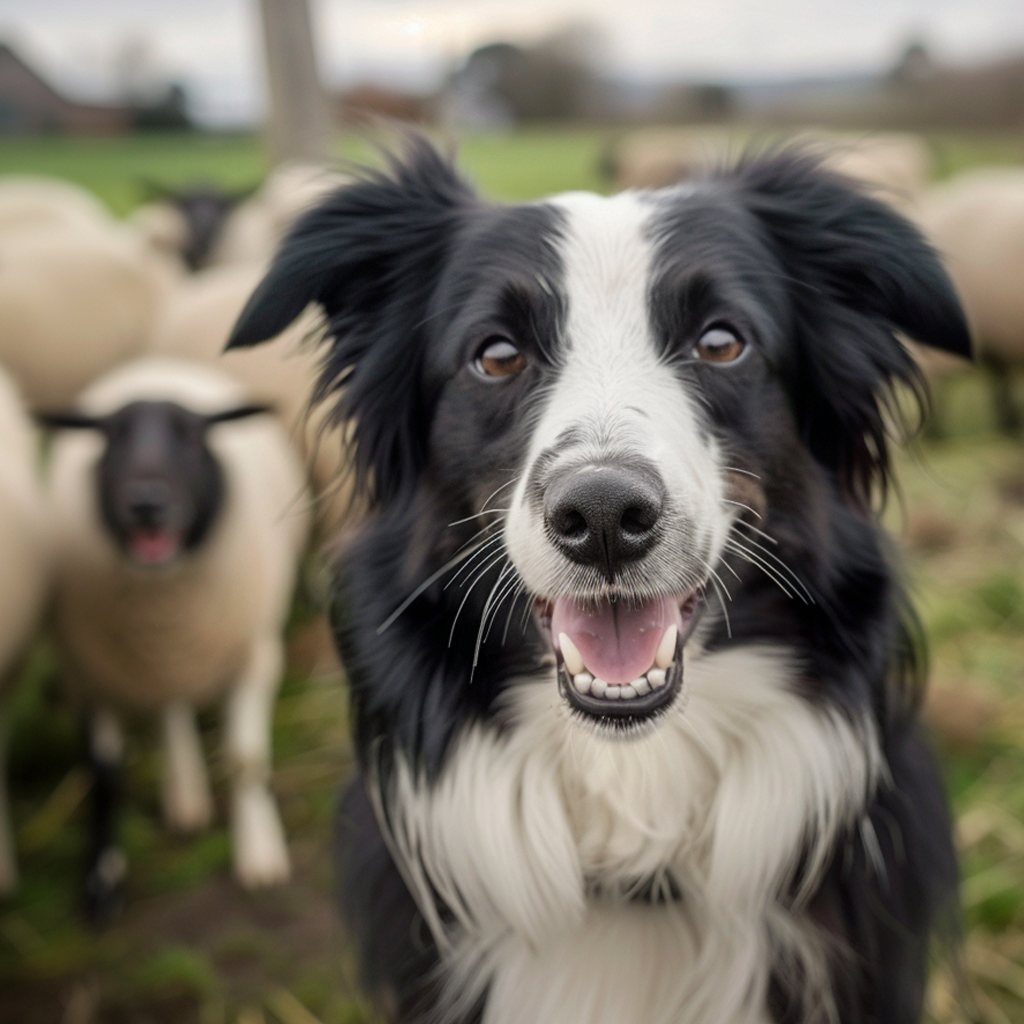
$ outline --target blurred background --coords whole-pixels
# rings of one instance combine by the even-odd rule
[[[339,161],[376,159],[374,146],[410,124],[457,148],[460,165],[487,196],[522,200],[565,189],[613,190],[670,183],[737,156],[747,147],[796,135],[916,220],[949,260],[971,316],[981,358],[974,367],[921,358],[934,393],[932,423],[902,454],[886,520],[905,547],[909,582],[931,640],[932,682],[927,708],[947,772],[963,856],[964,943],[959,961],[936,970],[929,1001],[930,1022],[1024,1022],[1024,446],[1024,5],[1018,0],[756,0],[723,0],[713,5],[667,0],[519,0],[175,0],[5,0],[0,7],[0,357],[32,405],[71,398],[35,381],[29,354],[42,345],[5,313],[5,187],[58,178],[97,198],[111,230],[161,263],[160,285],[120,354],[189,349],[189,337],[174,343],[167,314],[203,289],[234,288],[207,352],[216,352],[238,305],[296,213],[336,180]],[[274,782],[293,858],[290,883],[247,893],[232,880],[224,817],[200,837],[173,837],[160,822],[156,724],[144,716],[129,720],[124,841],[130,864],[126,914],[100,933],[83,925],[79,900],[90,778],[81,761],[78,713],[63,695],[52,645],[41,627],[7,685],[8,779],[21,886],[0,902],[0,1024],[179,1024],[349,1024],[368,1021],[333,908],[330,830],[336,795],[350,764],[343,671],[334,659],[324,619],[326,582],[313,544],[288,626],[288,669],[274,720]],[[200,720],[219,812],[224,811],[226,774],[213,710]],[[331,491],[308,448],[311,487],[328,506]],[[329,511],[320,515],[319,541],[340,527]],[[70,353],[80,344],[73,329],[53,342]],[[238,375],[259,398],[265,389],[238,363]]]

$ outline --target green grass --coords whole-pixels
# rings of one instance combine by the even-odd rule
[[[67,178],[94,192],[118,215],[123,215],[145,199],[147,183],[174,186],[197,180],[215,181],[227,187],[242,189],[255,185],[265,173],[266,167],[259,139],[251,135],[199,135],[154,134],[93,139],[50,136],[35,138],[5,138],[0,141],[0,174],[41,174]]]
[[[1024,452],[1019,441],[998,437],[988,430],[991,414],[981,373],[973,372],[947,384],[939,396],[952,435],[903,456],[898,467],[903,503],[889,508],[888,525],[904,542],[913,594],[929,637],[932,670],[928,713],[937,730],[958,825],[962,864],[966,967],[974,992],[958,1006],[953,975],[944,971],[933,984],[932,1020],[946,1024],[966,1024],[971,998],[976,1002],[974,1020],[989,1024],[1015,1024],[1024,1019],[1024,631]]]
[[[0,139],[0,174],[44,174],[67,178],[95,192],[119,217],[146,199],[147,182],[174,187],[201,180],[216,182],[233,189],[246,189],[257,184],[268,170],[264,150],[257,135],[243,134],[156,134],[96,139],[56,137]],[[529,199],[560,191],[582,189],[607,191],[610,185],[600,170],[605,152],[623,132],[621,128],[582,127],[565,129],[555,127],[465,137],[457,142],[458,162],[486,195],[511,200]],[[1024,163],[1024,137],[941,133],[929,136],[935,155],[937,177],[945,177],[978,163]],[[376,142],[400,145],[400,136],[388,135],[374,140],[353,136],[339,142],[336,152],[340,160],[376,161]],[[739,139],[758,133],[737,125],[736,134]]]
[[[49,1024],[76,1000],[93,1007],[99,1024],[141,1021],[312,1024],[302,1010],[324,1024],[358,1024],[370,1018],[351,981],[353,969],[331,907],[330,827],[339,783],[351,766],[342,678],[291,671],[275,715],[275,782],[296,863],[296,881],[275,893],[242,895],[230,880],[230,850],[223,821],[204,837],[168,837],[158,817],[159,770],[152,723],[134,722],[128,752],[128,791],[123,833],[131,865],[128,912],[121,924],[98,936],[82,926],[76,907],[89,782],[79,764],[77,716],[61,697],[50,652],[39,645],[12,700],[11,790],[24,881],[18,896],[0,907],[0,1024]],[[893,502],[887,521],[904,540],[915,597],[932,639],[933,691],[928,713],[936,723],[958,822],[964,873],[965,957],[981,1024],[1019,1024],[1024,1015],[1024,450],[996,436],[981,374],[968,374],[944,386],[938,397],[944,436],[899,461],[904,505]],[[206,177],[240,189],[256,182],[266,168],[258,139],[249,136],[152,136],[101,140],[0,140],[0,173],[44,173],[67,177],[93,190],[120,215],[143,198],[140,183],[148,179],[172,185]],[[550,130],[467,138],[460,147],[460,163],[487,195],[518,200],[574,188],[605,189],[598,166],[613,133],[600,129]],[[1024,159],[1022,138],[938,138],[941,175],[981,161]],[[931,1020],[939,1024],[966,1024],[947,971],[933,985]],[[203,720],[221,812],[226,798],[215,714]],[[362,158],[371,151],[354,141],[338,152]]]
[[[226,187],[241,190],[259,183],[268,168],[259,138],[253,135],[154,134],[96,139],[54,137],[0,139],[0,174],[41,174],[67,178],[96,193],[120,217],[145,200],[147,183],[174,187],[199,180],[216,182]],[[611,134],[598,129],[551,130],[469,138],[459,147],[460,163],[486,193],[501,198],[522,199],[569,189],[606,187],[598,171],[602,147]],[[376,160],[376,151],[367,141],[351,137],[336,148],[340,159]],[[400,136],[390,136],[390,143],[400,142]]]

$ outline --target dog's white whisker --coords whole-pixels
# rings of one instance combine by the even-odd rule
[[[729,542],[738,546],[751,553],[751,548],[756,549],[767,563],[777,567],[800,593],[801,598],[807,603],[814,603],[813,597],[806,585],[789,565],[776,553],[766,548],[755,540],[751,538],[742,538],[732,535]]]
[[[378,636],[382,635],[420,595],[452,568],[464,560],[473,557],[479,550],[479,546],[460,553],[451,559],[415,589],[376,630]]]
[[[732,596],[721,577],[713,567],[708,562],[704,563],[706,570],[713,579],[717,581],[724,591],[730,602],[732,601]],[[730,570],[738,582],[742,583],[742,580],[732,567],[724,561],[720,563]]]
[[[502,634],[502,645],[505,644],[510,617],[514,609],[520,593],[520,584],[518,580],[506,581],[501,594],[497,598],[490,612],[490,619],[483,638],[484,644],[488,640],[501,611],[501,607],[508,601],[509,608]]]
[[[724,566],[733,576],[738,583],[742,583],[742,579],[731,564],[724,560],[721,560],[719,564]]]
[[[733,526],[746,528],[747,529],[760,536],[771,544],[778,545],[778,540],[762,530],[745,520],[741,519],[736,519]]]
[[[527,588],[525,582],[519,577],[517,583],[517,589],[510,602],[508,614],[507,614],[502,636],[502,647],[506,644],[510,627],[511,620],[515,610],[515,606],[520,597],[528,594]],[[524,628],[531,609],[531,604],[527,599],[523,627]]]
[[[503,571],[495,585],[496,593],[492,590],[493,604],[489,598],[488,604],[481,616],[481,626],[483,630],[482,642],[486,642],[504,600],[510,593],[514,592],[519,583],[518,577],[514,568],[511,564]],[[479,655],[479,642],[475,654],[475,657]]]
[[[488,509],[484,508],[478,512],[466,517],[447,524],[449,528],[469,522],[478,518],[483,515],[494,513],[506,513],[510,510],[507,508],[496,508]]]
[[[732,634],[731,622],[726,604],[721,592],[721,584],[719,580],[712,578],[712,584],[715,589],[716,595],[725,620],[727,636],[731,640]]]
[[[473,552],[474,557],[479,556],[481,563],[492,555],[495,548],[504,546],[504,537],[499,533],[488,538],[476,547]],[[456,574],[446,582],[443,589],[447,590],[461,579],[465,573],[476,570],[480,565],[474,565],[472,559],[461,566]],[[465,583],[460,583],[460,589]]]
[[[762,514],[751,507],[745,504],[732,499],[723,498],[721,499],[724,503],[734,505],[743,509],[760,519],[762,518]]]
[[[520,478],[518,475],[513,477],[493,490],[489,496],[482,502],[481,508],[481,512],[489,511],[488,506],[489,502],[503,490],[518,484]]]
[[[500,606],[506,587],[514,589],[516,582],[515,569],[511,562],[502,569],[491,589],[480,615],[480,621],[477,632],[470,675],[471,681],[478,665],[481,646],[486,639]]]
[[[726,625],[727,635],[731,640],[732,634],[731,623],[727,607],[722,595],[723,590],[730,603],[732,601],[732,597],[728,589],[715,569],[708,564],[706,567],[710,575],[710,580],[715,590],[717,598],[721,608]]]
[[[748,470],[730,466],[723,466],[723,471],[746,475],[760,481],[763,478],[758,474]]]
[[[794,599],[797,595],[786,581],[756,556],[748,552],[739,550],[728,544],[726,549],[741,560],[758,569],[767,577],[785,594],[787,598]]]
[[[501,551],[483,566],[469,584],[465,588],[465,592],[454,616],[447,646],[451,647],[458,621],[465,606],[475,587],[487,574],[492,568],[508,557],[503,547]]]
[[[726,544],[726,550],[733,553],[749,564],[758,568],[770,579],[791,599],[798,597],[805,603],[807,602],[802,593],[795,592],[790,584],[766,561],[759,555],[737,544],[730,539]]]

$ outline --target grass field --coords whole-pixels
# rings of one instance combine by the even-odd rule
[[[153,723],[136,722],[131,732],[124,839],[131,863],[129,907],[121,923],[98,936],[80,925],[76,901],[88,782],[78,760],[77,722],[62,700],[46,643],[39,644],[12,699],[11,787],[24,886],[15,899],[0,906],[0,1024],[273,1024],[353,1024],[370,1020],[350,981],[353,973],[332,907],[329,838],[335,796],[350,762],[342,675],[327,654],[322,620],[309,611],[297,612],[290,640],[291,668],[276,712],[274,777],[296,864],[295,882],[274,892],[247,896],[229,878],[229,848],[223,824],[199,839],[170,838],[160,826]],[[933,683],[928,711],[938,729],[963,849],[965,934],[962,957],[966,986],[948,966],[936,974],[929,1007],[935,1024],[1021,1024],[1024,1013],[1024,447],[995,435],[981,375],[971,372],[947,384],[939,395],[947,436],[922,443],[899,461],[902,500],[892,501],[886,520],[906,545],[909,577],[932,642]],[[264,170],[259,142],[251,137],[155,137],[89,141],[50,139],[0,142],[0,173],[49,173],[68,177],[92,189],[121,215],[140,200],[145,179],[176,185],[201,176],[239,187],[252,185]],[[520,199],[568,188],[604,188],[598,167],[611,133],[579,129],[466,139],[460,150],[462,164],[490,195]],[[1024,161],[1024,139],[936,139],[943,173],[981,161]],[[204,736],[217,766],[217,714],[204,720]],[[218,797],[224,805],[223,771],[215,766]],[[353,144],[343,152],[360,157],[368,150]]]
[[[95,192],[120,217],[146,198],[148,185],[176,186],[199,180],[216,182],[233,189],[247,189],[257,184],[267,169],[260,141],[253,135],[153,135],[101,139],[33,138],[0,140],[0,174],[48,174],[68,178]],[[473,136],[458,141],[459,163],[486,194],[505,199],[528,199],[559,191],[576,189],[607,190],[609,186],[600,169],[603,154],[621,133],[621,128],[548,128],[514,133]],[[969,136],[942,133],[930,138],[938,176],[944,177],[976,163],[1024,163],[1024,137],[986,134]],[[361,139],[347,139],[336,147],[340,159],[362,161],[375,159],[376,147]],[[737,129],[737,139],[756,137],[756,133]],[[394,145],[395,136],[387,136],[383,141]]]
[[[69,178],[94,192],[120,217],[146,198],[148,185],[174,186],[201,180],[240,190],[257,185],[267,169],[259,138],[251,135],[154,135],[83,140],[52,137],[0,140],[0,174],[46,174]],[[600,154],[614,133],[595,129],[537,131],[519,135],[503,134],[466,139],[458,148],[461,164],[488,194],[507,199],[533,198],[550,192],[581,188],[600,189],[608,187],[599,174]],[[371,161],[377,158],[377,147],[358,138],[338,144],[339,160]],[[397,138],[391,135],[385,141],[393,145]]]

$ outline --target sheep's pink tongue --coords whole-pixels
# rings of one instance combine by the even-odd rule
[[[643,674],[652,666],[657,648],[666,628],[672,624],[681,627],[681,616],[675,597],[661,597],[640,605],[604,601],[597,605],[582,605],[565,598],[557,598],[552,609],[551,630],[556,647],[560,633],[565,633],[580,652],[588,670],[592,675],[613,684],[628,683]]]
[[[137,528],[131,535],[129,541],[129,546],[131,553],[135,560],[143,564],[152,565],[159,564],[170,560],[177,552],[180,538],[177,533],[158,529]]]

